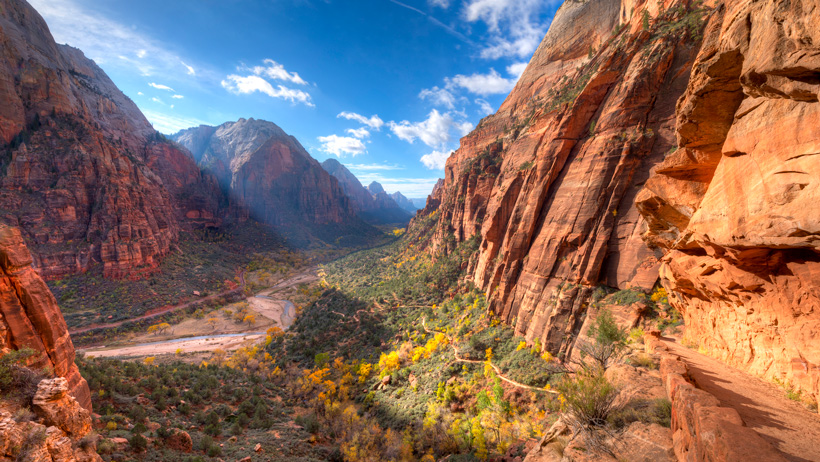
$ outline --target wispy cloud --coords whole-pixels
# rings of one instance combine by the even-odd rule
[[[424,178],[403,178],[387,177],[377,172],[375,173],[364,173],[356,175],[362,184],[368,184],[375,181],[381,184],[388,193],[392,193],[398,191],[403,193],[407,198],[420,198],[428,196],[431,192],[438,180],[438,177]]]
[[[442,22],[433,16],[419,9],[404,3],[397,0],[390,0],[390,2],[421,15],[437,26],[443,29],[451,35],[468,44],[474,44],[471,40],[451,26],[448,25]],[[443,0],[433,0],[437,3],[441,4]]]
[[[544,11],[556,2],[551,1],[537,0],[469,0],[464,4],[463,15],[468,22],[475,22],[482,21],[487,25],[490,36],[481,52],[481,56],[488,59],[509,58],[529,58],[535,50],[543,38],[549,25],[549,21],[542,21],[541,16]]]
[[[433,148],[441,148],[451,143],[453,139],[453,133],[456,132],[458,136],[462,136],[469,132],[472,128],[472,124],[466,121],[459,121],[454,118],[453,114],[448,112],[443,114],[434,109],[428,116],[426,120],[418,122],[412,123],[406,120],[398,123],[392,121],[388,124],[391,130],[399,139],[412,143],[417,139],[421,140],[425,144]]]
[[[494,113],[495,111],[488,101],[483,99],[479,98],[474,101],[479,107],[479,115],[484,116]]]
[[[383,125],[384,127],[384,122],[378,115],[374,115],[368,118],[368,117],[355,113],[351,112],[343,112],[339,114],[338,113],[337,118],[342,118],[355,121],[367,126],[374,130],[380,130]]]
[[[290,88],[280,85],[275,88],[271,83],[261,77],[254,75],[247,76],[229,75],[221,83],[222,87],[234,94],[251,94],[257,92],[265,94],[273,98],[284,99],[296,103],[298,102],[310,107],[314,107],[310,94],[304,91]]]
[[[455,108],[456,98],[452,92],[445,88],[440,88],[436,86],[430,89],[423,89],[418,96],[423,100],[430,100],[434,105],[441,106],[451,109]]]
[[[175,91],[170,87],[165,85],[154,83],[153,82],[148,85],[156,89],[173,92]]]
[[[452,153],[452,151],[433,151],[432,153],[422,156],[420,160],[428,169],[435,170],[443,170],[445,166],[447,160]]]
[[[44,17],[55,40],[60,43],[65,43],[81,49],[90,58],[101,64],[116,66],[138,71],[142,75],[149,76],[160,75],[166,78],[178,78],[187,74],[194,75],[193,68],[184,64],[178,55],[157,41],[138,30],[105,17],[98,12],[74,0],[30,0],[29,3]]]
[[[363,142],[359,138],[346,137],[342,137],[335,135],[319,137],[317,138],[322,144],[322,150],[328,153],[341,157],[346,154],[350,154],[355,156],[366,152],[366,148]]]
[[[166,134],[172,134],[184,129],[201,125],[214,125],[198,119],[180,116],[176,116],[150,111],[142,111],[146,117],[152,124],[156,130]]]
[[[182,99],[185,97],[182,95],[176,94],[171,97],[174,99]]]
[[[284,67],[284,66],[271,59],[264,59],[264,66],[256,66],[248,68],[246,67],[239,70],[249,71],[258,76],[263,76],[273,80],[278,80],[293,83],[299,85],[307,85],[307,82],[300,77],[298,73],[294,72],[288,72]]]
[[[352,171],[381,171],[404,170],[405,168],[398,165],[380,164],[343,164]]]
[[[498,72],[491,68],[489,72],[485,74],[476,73],[469,75],[457,75],[453,77],[445,79],[446,83],[449,88],[462,88],[472,93],[484,96],[495,94],[505,94],[510,92],[517,82],[517,78],[504,78]]]
[[[359,139],[363,139],[368,137],[370,136],[370,132],[365,128],[360,128],[358,129],[347,129],[346,132],[347,133],[354,137]]]

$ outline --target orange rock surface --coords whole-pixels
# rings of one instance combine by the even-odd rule
[[[82,378],[74,361],[75,352],[65,321],[54,297],[43,280],[31,266],[32,258],[24,243],[20,232],[16,229],[0,225],[0,325],[0,354],[25,347],[33,348],[38,354],[30,361],[29,366],[36,369],[48,368],[58,376],[66,379],[66,386],[69,392],[84,409],[91,410],[90,392],[86,381]]]
[[[444,184],[434,192],[420,217],[439,211],[431,250],[451,250],[457,243],[474,237],[480,240],[480,252],[471,269],[474,282],[490,295],[492,309],[529,340],[539,339],[544,347],[559,355],[569,354],[586,315],[588,297],[596,285],[651,289],[657,280],[660,253],[648,248],[640,238],[646,226],[633,201],[652,170],[675,144],[675,103],[687,86],[691,65],[698,50],[700,28],[672,28],[694,12],[683,2],[666,2],[663,12],[654,1],[623,3],[611,0],[594,0],[587,2],[565,2],[559,10],[548,33],[519,82],[497,113],[484,119],[473,132],[461,140],[461,147],[447,160]],[[659,24],[652,32],[642,28],[643,10]]]
[[[684,314],[687,339],[722,361],[764,377],[788,383],[816,397],[820,392],[820,259],[818,243],[820,224],[816,208],[820,194],[820,124],[820,26],[820,1],[805,1],[796,3],[732,1],[720,6],[707,28],[704,43],[693,68],[689,87],[677,106],[677,150],[664,160],[637,199],[637,206],[649,224],[646,241],[666,251],[660,273],[673,305]]]
[[[119,91],[103,71],[77,49],[56,44],[42,18],[24,1],[0,0],[0,144],[4,145],[0,150],[0,221],[20,228],[32,249],[37,267],[45,277],[55,277],[83,271],[94,263],[102,263],[108,276],[122,276],[136,268],[149,269],[156,266],[159,258],[168,253],[184,227],[217,223],[220,194],[214,179],[202,174],[191,157],[159,136],[131,100]]]

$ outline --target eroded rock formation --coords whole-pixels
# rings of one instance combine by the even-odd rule
[[[675,144],[675,103],[687,86],[690,67],[698,49],[704,11],[684,2],[623,2],[615,0],[593,0],[586,2],[564,2],[549,31],[517,85],[498,112],[484,119],[446,162],[444,185],[436,188],[420,218],[438,210],[438,220],[430,244],[433,251],[448,249],[470,238],[480,239],[480,252],[472,264],[472,279],[490,295],[491,308],[530,340],[537,339],[554,354],[568,354],[585,317],[589,295],[596,285],[651,289],[657,280],[660,253],[648,248],[640,238],[646,227],[633,202],[651,170]],[[644,12],[652,27],[644,27]]]
[[[36,369],[48,369],[58,376],[66,379],[66,388],[83,408],[91,410],[91,401],[90,392],[86,381],[82,378],[74,361],[75,351],[61,312],[54,297],[43,280],[31,266],[32,257],[24,243],[20,232],[16,229],[0,225],[0,312],[0,354],[26,347],[31,348],[37,352],[36,356],[29,361],[29,367]]]
[[[45,277],[55,277],[83,271],[94,263],[103,263],[107,276],[122,276],[136,269],[149,270],[157,265],[158,259],[169,252],[183,227],[218,223],[219,191],[212,179],[202,174],[189,154],[164,140],[151,126],[132,101],[120,92],[103,71],[77,49],[56,44],[42,18],[24,1],[0,0],[0,201],[0,220],[20,228],[32,248],[36,265]]]
[[[373,182],[368,188],[364,187],[356,177],[343,165],[335,159],[326,159],[321,166],[330,174],[338,180],[340,186],[346,195],[351,199],[351,203],[361,217],[367,221],[374,224],[393,223],[407,223],[412,215],[393,199],[393,195],[387,194],[379,183]]]
[[[694,63],[690,83],[677,108],[677,149],[659,165],[636,201],[649,226],[647,242],[666,251],[661,272],[664,286],[670,291],[670,302],[684,314],[687,339],[717,358],[761,376],[786,382],[819,397],[820,367],[820,223],[816,207],[820,193],[820,103],[820,2],[809,0],[790,2],[737,0],[720,5],[706,29],[704,44]]]

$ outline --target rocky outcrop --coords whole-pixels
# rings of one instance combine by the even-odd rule
[[[334,238],[353,229],[366,233],[374,231],[358,219],[355,208],[334,177],[329,174],[309,154],[296,139],[271,122],[252,119],[242,119],[215,127],[203,126],[182,131],[171,138],[190,149],[202,168],[215,175],[222,188],[231,198],[249,209],[252,218],[276,227],[293,237],[312,231],[324,239]]]
[[[75,353],[64,319],[54,297],[43,280],[31,266],[32,258],[18,230],[0,225],[0,302],[0,354],[26,347],[34,349],[38,354],[29,361],[28,366],[35,369],[48,369],[58,376],[64,378],[65,383],[60,382],[60,389],[65,388],[84,409],[91,410],[90,392],[86,381],[82,378],[74,361]]]
[[[645,238],[649,244],[665,251],[660,273],[673,305],[684,315],[687,339],[718,359],[761,376],[784,382],[820,398],[820,256],[818,244],[820,226],[815,207],[820,196],[820,185],[816,180],[820,171],[820,105],[817,100],[820,93],[820,4],[815,0],[788,3],[772,1],[755,2],[738,0],[720,5],[707,27],[703,46],[695,60],[688,89],[677,105],[676,149],[658,166],[637,199],[637,206],[649,225]]]
[[[690,68],[699,46],[704,11],[687,2],[623,2],[616,0],[565,2],[558,11],[548,33],[514,90],[497,113],[482,120],[446,163],[444,185],[438,188],[414,223],[429,223],[423,218],[439,211],[429,246],[432,252],[449,251],[459,243],[474,238],[480,240],[480,249],[469,270],[474,283],[488,293],[492,310],[529,340],[539,339],[543,347],[562,357],[569,354],[586,315],[588,297],[596,285],[650,289],[657,282],[660,253],[648,248],[640,238],[646,226],[633,201],[651,172],[675,144],[675,103],[687,86]]]
[[[91,264],[102,263],[107,276],[122,276],[134,270],[150,270],[172,249],[181,229],[218,223],[219,192],[210,178],[202,174],[189,154],[167,142],[151,126],[132,101],[122,94],[100,68],[75,48],[56,45],[42,18],[24,1],[0,0],[0,176],[0,221],[20,228],[32,248],[36,266],[45,277],[57,277],[86,270]]]
[[[68,387],[64,378],[50,380],[41,380],[32,407],[36,414],[43,416],[35,421],[24,419],[19,421],[4,410],[0,410],[0,460],[23,460],[29,462],[101,462],[102,458],[96,452],[96,441],[92,438],[85,438],[91,432],[91,420],[90,413],[81,407],[74,398],[66,394]]]

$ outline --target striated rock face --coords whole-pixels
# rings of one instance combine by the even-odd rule
[[[281,229],[303,232],[305,226],[318,230],[318,234],[345,226],[366,226],[356,216],[356,209],[335,178],[326,172],[316,160],[311,157],[298,141],[273,123],[254,119],[242,119],[215,127],[203,126],[182,131],[173,136],[173,140],[190,149],[202,168],[214,174],[223,190],[235,200],[247,207],[253,218]]]
[[[216,224],[220,199],[218,189],[212,179],[203,175],[188,154],[159,136],[134,104],[117,89],[104,72],[78,50],[55,43],[43,19],[27,3],[13,0],[0,0],[0,197],[0,221],[19,227],[32,248],[36,266],[45,277],[55,277],[83,271],[94,263],[103,263],[107,276],[121,276],[136,269],[150,269],[172,248],[180,230],[187,226]]]
[[[665,251],[660,274],[674,306],[683,313],[687,338],[717,358],[761,376],[792,383],[797,388],[820,397],[820,252],[820,225],[816,207],[820,194],[820,103],[820,1],[783,2],[737,0],[722,4],[708,24],[703,45],[693,67],[689,86],[677,106],[676,150],[665,158],[636,200],[638,208],[648,223],[647,242]]]
[[[75,353],[65,322],[54,297],[43,280],[31,266],[32,258],[24,243],[20,232],[16,229],[0,225],[0,303],[0,354],[25,347],[31,348],[40,353],[30,361],[29,366],[38,369],[47,368],[63,379],[58,388],[64,392],[56,398],[62,399],[66,389],[84,409],[91,410],[90,392],[86,381],[82,378],[74,361]],[[55,393],[49,395],[53,397],[60,393]]]
[[[675,103],[687,86],[691,65],[698,50],[702,13],[695,13],[687,2],[621,2],[617,0],[592,0],[585,2],[566,2],[559,10],[548,33],[522,77],[497,114],[484,118],[446,163],[444,184],[436,189],[419,217],[439,212],[430,245],[432,251],[451,250],[457,243],[473,238],[480,240],[480,250],[471,267],[473,281],[490,295],[491,309],[529,340],[539,339],[546,349],[561,355],[569,354],[586,314],[587,300],[595,285],[651,289],[657,280],[660,253],[648,248],[640,238],[647,226],[633,204],[652,167],[658,164],[675,144]],[[642,26],[644,10],[650,21],[649,31]]]

